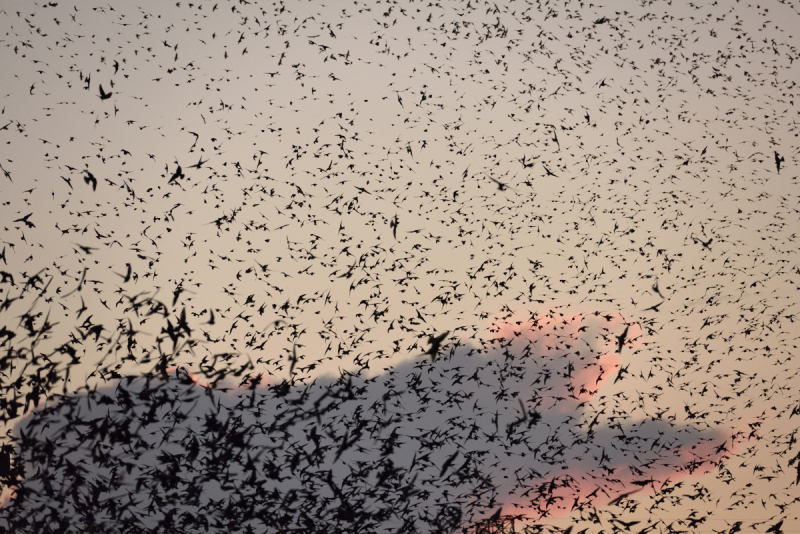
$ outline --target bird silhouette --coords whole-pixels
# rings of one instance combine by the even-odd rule
[[[82,171],[87,174],[84,176],[84,180],[86,184],[91,185],[93,191],[96,191],[98,183],[97,179],[96,178],[90,171],[86,170]]]
[[[447,331],[441,334],[429,336],[429,340],[430,348],[424,353],[431,357],[431,362],[435,361],[441,348],[443,342],[447,337],[450,333],[450,331]]]
[[[780,173],[781,168],[781,164],[785,161],[785,158],[780,155],[776,150],[774,153],[776,168],[777,173]]]
[[[102,100],[106,100],[110,98],[114,94],[110,92],[106,93],[103,89],[103,88],[101,84],[97,87],[99,87],[99,98]]]

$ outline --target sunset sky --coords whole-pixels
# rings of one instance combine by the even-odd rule
[[[782,532],[800,532],[800,389],[797,231],[800,226],[798,76],[800,5],[795,2],[414,2],[213,1],[177,2],[8,2],[0,5],[0,352],[10,356],[0,364],[4,444],[33,403],[34,377],[54,376],[36,401],[113,386],[115,377],[157,372],[161,353],[208,384],[214,367],[245,370],[220,382],[230,386],[259,373],[267,385],[291,378],[296,386],[333,380],[344,370],[385,381],[392,370],[440,363],[443,376],[467,353],[499,358],[505,349],[528,363],[557,361],[572,350],[582,350],[598,392],[536,408],[564,428],[564,410],[576,412],[581,430],[596,416],[601,428],[675,428],[675,454],[684,454],[698,436],[731,436],[730,458],[706,474],[688,477],[674,465],[659,475],[660,492],[644,491],[604,508],[614,496],[590,497],[603,512],[599,524],[577,513],[539,520],[551,527],[614,531],[622,521],[640,521],[635,531],[764,532],[783,519]],[[428,358],[429,337],[446,333],[438,362]],[[525,399],[542,387],[530,379],[516,385]],[[537,323],[554,328],[551,338],[535,331]],[[516,398],[496,409],[519,410]],[[577,472],[592,472],[584,465],[564,464]],[[613,496],[630,486],[622,477]],[[574,447],[563,461],[583,455]]]

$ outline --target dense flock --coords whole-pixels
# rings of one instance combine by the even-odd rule
[[[9,532],[474,532],[505,519],[527,532],[800,532],[800,380],[798,376],[798,147],[797,3],[696,2],[356,1],[343,3],[302,1],[12,2],[0,5],[0,248],[0,529]]]

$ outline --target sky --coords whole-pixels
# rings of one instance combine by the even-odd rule
[[[397,413],[429,401],[451,417],[396,422],[409,437],[394,459],[410,480],[446,478],[443,462],[460,463],[466,442],[498,492],[469,501],[466,489],[415,496],[418,513],[379,522],[388,532],[413,515],[423,531],[436,507],[452,497],[464,527],[495,512],[526,514],[529,528],[615,531],[627,520],[648,531],[735,532],[799,531],[797,308],[798,138],[796,42],[800,6],[791,2],[329,2],[8,2],[0,7],[0,55],[6,73],[0,80],[0,343],[4,450],[19,450],[20,430],[48,406],[63,443],[91,443],[64,430],[65,410],[94,391],[117,392],[123,377],[166,378],[176,396],[199,389],[175,378],[179,366],[227,400],[231,413],[253,419],[238,397],[258,394],[268,406],[264,419],[284,411],[272,388],[283,382],[302,403],[340,387],[340,376],[355,376],[365,414],[388,388],[406,391]],[[514,421],[530,412],[528,434],[567,443],[547,469],[532,459],[526,488],[555,480],[548,469],[568,471],[575,482],[562,490],[589,502],[587,510],[560,510],[560,504],[527,501],[501,478],[520,461]],[[329,410],[327,472],[339,483],[360,463],[387,459],[377,434],[362,435],[362,449],[348,447],[350,405]],[[470,381],[462,390],[481,411],[447,402],[461,367],[498,371],[484,386]],[[486,428],[502,418],[510,441],[499,446],[452,423],[464,418]],[[426,447],[419,437],[438,427],[450,432],[430,465],[411,462]],[[179,439],[156,447],[177,453],[210,407],[199,401]],[[648,464],[644,452],[659,431],[671,437],[661,464]],[[281,450],[308,443],[311,422],[301,418]],[[604,449],[618,476],[608,475],[607,495],[590,495],[603,473]],[[36,500],[14,507],[12,498],[0,514],[0,524],[21,516]],[[14,474],[3,485],[35,488],[44,482]],[[432,382],[429,399],[408,386],[416,375]],[[692,450],[709,464],[687,475]],[[634,484],[636,469],[650,473],[650,488]],[[440,352],[429,355],[430,337],[442,336]],[[500,376],[515,376],[520,370],[507,396]],[[29,474],[42,459],[23,455]],[[264,436],[251,425],[255,451]],[[319,521],[347,521],[320,511]],[[703,449],[727,441],[725,453]],[[280,494],[292,485],[270,482]]]

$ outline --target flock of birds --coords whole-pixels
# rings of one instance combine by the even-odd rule
[[[97,5],[82,1],[0,5],[0,53],[8,74],[0,86],[0,412],[0,532],[489,532],[510,516],[524,532],[775,533],[800,531],[800,390],[796,328],[800,266],[796,244],[800,208],[796,170],[799,131],[793,63],[800,53],[792,43],[800,8],[788,1],[766,7],[739,3],[488,1],[261,2],[206,0],[139,7],[117,1]]]

